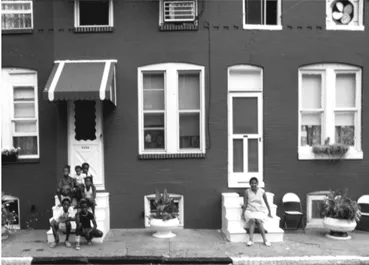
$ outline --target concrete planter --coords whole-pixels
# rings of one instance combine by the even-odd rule
[[[150,225],[151,227],[156,229],[158,231],[152,235],[157,238],[171,238],[176,236],[176,234],[172,233],[171,230],[179,226],[179,219],[177,218],[172,219],[164,221],[161,219],[156,219],[154,218],[150,220]]]
[[[353,231],[357,225],[355,220],[352,221],[350,220],[339,219],[326,217],[323,220],[324,227],[330,230],[330,233],[325,235],[329,238],[341,240],[346,240],[352,238],[346,233]]]

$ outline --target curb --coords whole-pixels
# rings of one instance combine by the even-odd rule
[[[369,257],[359,256],[294,256],[290,257],[284,256],[278,257],[238,257],[232,258],[234,265],[253,265],[257,264],[270,265],[325,265],[331,264],[330,265],[336,264],[349,265],[369,265]]]
[[[165,257],[139,256],[141,257],[133,256],[126,256],[104,257],[79,257],[37,257],[33,258],[31,264],[228,264],[226,265],[232,264],[232,258],[204,258],[200,257],[192,258],[173,258]]]

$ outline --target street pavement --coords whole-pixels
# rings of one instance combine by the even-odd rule
[[[46,243],[46,230],[24,230],[18,231],[2,242],[2,264],[120,264],[234,264],[239,265],[274,264],[278,265],[301,264],[317,265],[334,264],[369,264],[369,232],[353,231],[351,240],[333,240],[325,237],[325,230],[315,229],[308,229],[305,234],[301,231],[286,232],[284,236],[284,242],[272,243],[272,247],[267,247],[259,242],[248,248],[245,243],[236,243],[228,242],[218,230],[201,230],[189,229],[175,230],[176,237],[169,239],[160,239],[152,237],[153,230],[147,229],[112,229],[107,236],[102,244],[97,243],[90,246],[81,244],[81,250],[77,251],[73,248],[67,248],[62,243],[52,250]]]

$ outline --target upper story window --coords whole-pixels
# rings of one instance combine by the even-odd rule
[[[2,30],[33,30],[33,1],[29,0],[13,0],[11,1],[1,1],[1,5],[2,11],[1,9],[2,23]]]
[[[205,120],[204,97],[204,67],[195,65],[178,63],[167,63],[147,66],[138,69],[139,122],[139,154],[205,154]]]
[[[160,30],[198,30],[198,0],[159,0],[159,7],[160,11],[159,22]]]
[[[281,0],[243,0],[243,29],[256,29],[277,30],[282,30],[281,17],[281,11],[282,13],[281,4]]]
[[[329,30],[364,30],[363,18],[364,14],[364,0],[326,0],[326,28]]]
[[[2,78],[1,82],[2,92],[2,123],[2,148],[20,148],[19,155],[19,159],[28,158],[39,158],[39,141],[38,108],[37,79],[37,73],[31,70],[7,68],[2,70]]]
[[[75,0],[75,31],[80,32],[90,32],[113,31],[113,0]]]
[[[313,159],[317,157],[312,152],[314,145],[324,145],[329,137],[329,144],[337,143],[350,146],[345,158],[349,159],[363,159],[363,153],[361,147],[361,138],[362,134],[361,121],[361,95],[362,91],[361,80],[361,69],[358,67],[340,64],[319,64],[299,68],[299,159]]]

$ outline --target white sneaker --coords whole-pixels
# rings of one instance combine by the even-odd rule
[[[247,246],[252,246],[253,245],[253,241],[248,241],[247,244]]]
[[[270,247],[271,245],[272,244],[268,241],[265,241],[264,244],[265,246]]]

